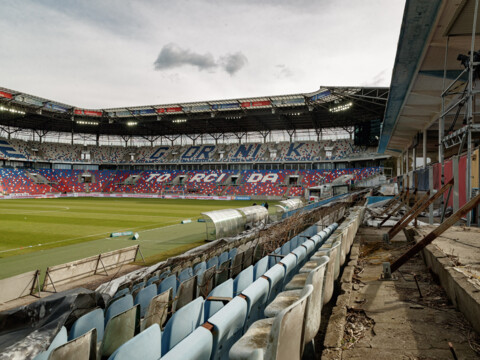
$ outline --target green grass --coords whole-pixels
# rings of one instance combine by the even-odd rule
[[[205,238],[205,224],[195,222],[202,212],[227,208],[232,208],[252,205],[252,201],[179,200],[156,199],[106,198],[66,198],[62,199],[0,200],[0,279],[39,268],[44,273],[46,267],[129,246],[139,243],[142,252],[148,263],[153,263],[183,252],[201,244]],[[136,242],[125,237],[117,238],[109,238],[110,232],[125,231],[129,230],[139,232],[141,238]],[[191,218],[193,223],[182,225],[179,221]]]

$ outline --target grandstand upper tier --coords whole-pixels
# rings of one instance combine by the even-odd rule
[[[330,162],[343,161],[371,160],[386,157],[377,154],[374,147],[358,146],[351,140],[347,139],[320,141],[307,141],[271,143],[222,144],[218,145],[211,144],[182,146],[178,145],[168,146],[169,145],[132,147],[110,146],[86,146],[73,144],[28,142],[16,139],[0,139],[0,160],[66,163],[113,164],[166,164],[207,163],[266,163],[289,162],[319,162],[326,161]]]
[[[357,126],[375,120],[382,120],[389,88],[381,87],[322,87],[317,91],[309,93],[225,100],[101,109],[85,109],[13,90],[0,87],[0,125],[2,130],[9,134],[16,129],[27,129],[39,131],[39,137],[43,132],[80,133],[102,135],[141,136],[169,136],[189,134],[223,134],[227,133],[242,134],[254,132],[266,133],[277,130],[294,132],[303,129],[321,129],[335,127]]]

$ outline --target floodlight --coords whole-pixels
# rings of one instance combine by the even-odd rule
[[[353,106],[353,102],[347,102],[349,103],[344,103],[330,108],[329,111],[334,113],[339,112],[345,111],[349,109]]]

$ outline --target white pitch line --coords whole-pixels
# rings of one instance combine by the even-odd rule
[[[4,250],[0,251],[0,253],[3,253],[31,248],[39,247],[54,244],[65,242],[68,242],[80,239],[82,239],[101,235],[106,234],[105,232],[97,234],[89,235],[67,239],[57,241],[53,242],[50,242],[43,244],[30,245],[18,248]],[[139,229],[143,227],[144,226],[139,226],[141,227],[137,227],[112,231],[113,232],[119,232],[130,231],[134,229]],[[158,228],[144,230],[143,232],[165,228],[177,225],[178,224],[172,224],[174,225],[170,225],[162,227],[156,227]],[[102,240],[109,239],[109,236],[104,238],[96,239],[98,240]]]
[[[60,209],[54,210],[39,210],[41,211],[33,210],[18,210],[18,211],[15,209],[6,209],[4,208],[0,209],[0,213],[5,213],[1,210],[6,210],[6,212],[7,214],[12,212],[13,210],[15,213],[11,215],[17,215],[15,214],[22,215],[32,213],[36,214],[37,213],[43,213],[58,212],[62,212],[70,210],[70,208],[68,207],[60,207]]]

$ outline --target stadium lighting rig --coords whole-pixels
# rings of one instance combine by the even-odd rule
[[[175,119],[171,121],[173,122],[172,123],[178,124],[180,123],[184,123],[188,121],[185,119]]]
[[[126,125],[131,127],[134,126],[135,126],[139,123],[135,121],[130,121],[126,123]]]
[[[329,111],[333,113],[345,111],[349,109],[353,106],[353,102],[347,102],[349,103],[344,103],[330,108]]]
[[[80,125],[99,126],[99,122],[94,121],[78,120],[75,122]]]
[[[0,111],[4,112],[8,112],[18,114],[25,115],[26,113],[24,111],[18,110],[12,108],[8,108],[6,107],[0,106]]]

